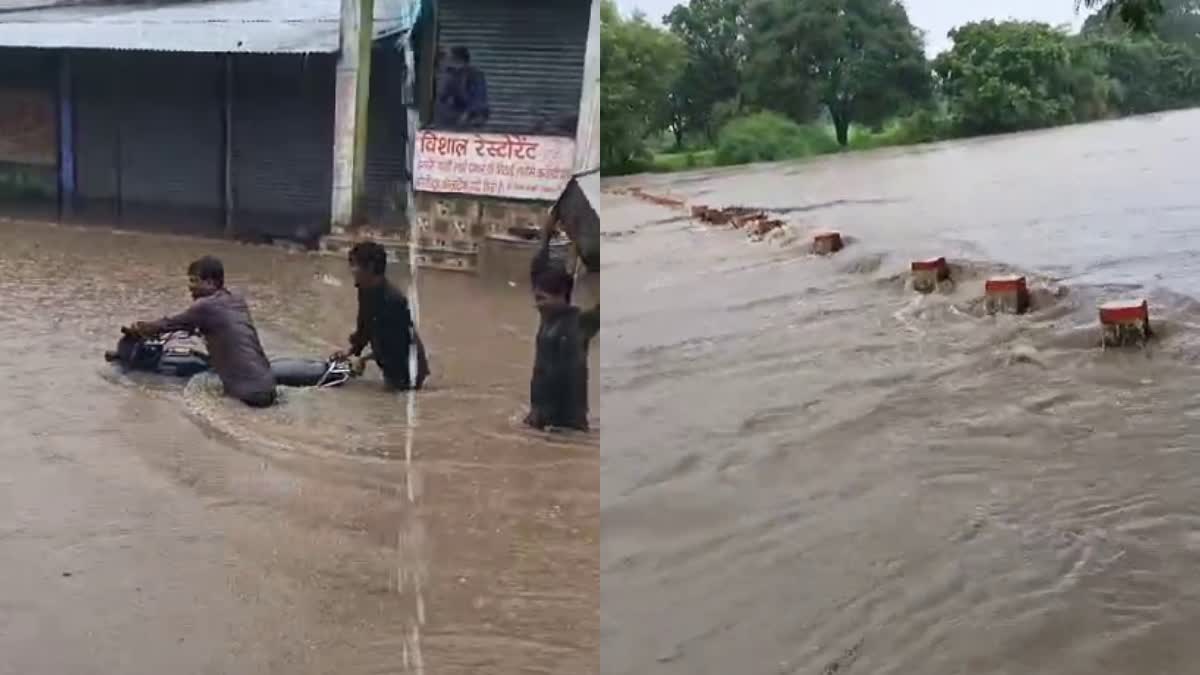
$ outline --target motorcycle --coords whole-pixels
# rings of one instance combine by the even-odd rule
[[[142,337],[123,329],[123,333],[114,350],[105,351],[105,360],[124,371],[143,372],[176,378],[185,379],[210,370],[209,355],[184,343],[192,334],[181,332],[169,333],[155,337]],[[271,369],[279,386],[303,388],[327,388],[341,386],[358,374],[349,360],[324,360],[289,358],[279,358],[270,360]]]

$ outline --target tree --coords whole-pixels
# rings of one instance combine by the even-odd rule
[[[673,116],[672,126],[678,145],[682,145],[684,133],[702,133],[710,142],[715,140],[718,130],[713,111],[720,104],[736,101],[740,94],[741,73],[745,60],[745,3],[741,0],[691,0],[686,4],[678,4],[664,19],[671,32],[680,38],[686,49],[687,60],[672,90]]]
[[[1086,35],[1128,36],[1131,32],[1155,36],[1166,42],[1200,46],[1200,0],[1161,0],[1155,13],[1147,17],[1140,31],[1135,31],[1109,8],[1102,7],[1087,18],[1081,31]]]
[[[607,172],[628,170],[646,155],[645,140],[649,134],[663,129],[669,116],[667,106],[669,88],[680,70],[684,57],[683,46],[676,37],[647,23],[642,15],[636,15],[627,19],[621,16],[612,0],[603,0],[601,10],[601,141],[602,169]]]
[[[840,146],[845,147],[849,140],[849,127],[854,123],[875,125],[930,96],[930,71],[924,55],[922,38],[910,21],[900,0],[762,0],[749,8],[747,35],[750,57],[747,66],[747,83],[758,106],[787,114],[799,122],[808,122],[820,106],[828,110]]]
[[[1187,45],[1170,43],[1155,39],[1136,39],[1128,35],[1086,35],[1079,48],[1095,54],[1101,59],[1103,71],[1113,84],[1112,99],[1114,106],[1123,114],[1141,114],[1192,106],[1200,102],[1200,55]]]
[[[1107,18],[1117,17],[1128,26],[1137,31],[1144,32],[1149,31],[1156,17],[1163,13],[1163,0],[1076,0],[1076,11],[1081,7],[1092,9],[1097,8]]]
[[[1041,23],[1008,21],[999,23],[989,20],[964,25],[950,32],[954,47],[937,57],[935,67],[954,122],[963,133],[974,134],[1009,132],[1067,123],[1076,120],[1076,105],[1081,83],[1073,58],[1071,38],[1062,31]]]

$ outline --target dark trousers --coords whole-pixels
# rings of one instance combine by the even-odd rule
[[[274,388],[266,392],[262,392],[248,395],[242,398],[242,402],[251,407],[256,408],[265,408],[273,406],[277,401],[277,393]]]

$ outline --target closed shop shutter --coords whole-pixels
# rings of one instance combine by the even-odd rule
[[[122,68],[126,108],[122,114],[121,153],[121,177],[122,221],[133,224],[154,225],[164,219],[170,219],[174,232],[182,228],[213,232],[223,231],[223,134],[222,71],[220,57],[215,55],[155,54],[151,58],[135,55]]]
[[[111,65],[94,55],[90,58],[72,59],[73,92],[75,105],[75,160],[77,192],[76,217],[85,222],[115,223],[119,220],[120,179],[119,137],[121,126],[121,104],[116,96],[110,95],[111,88],[115,86],[115,74]]]
[[[438,44],[448,54],[453,47],[464,46],[470,50],[473,64],[487,76],[491,116],[485,130],[498,132],[560,134],[573,136],[580,99],[590,11],[590,0],[440,0],[438,7]]]
[[[82,200],[114,201],[119,222],[141,228],[176,232],[219,233],[223,227],[222,73],[220,57],[216,55],[124,52],[91,54],[74,60],[77,98],[77,146],[79,191]]]
[[[335,60],[331,55],[294,56],[288,55],[240,55],[235,58],[233,121],[233,174],[235,222],[239,234],[303,239],[328,232],[331,200]]]
[[[371,68],[371,93],[369,114],[366,177],[367,214],[370,224],[386,232],[394,232],[405,228],[405,219],[407,162],[406,158],[407,110],[404,101],[405,70],[403,53],[393,46],[393,40],[383,40],[373,52]]]

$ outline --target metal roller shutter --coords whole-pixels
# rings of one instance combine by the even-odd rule
[[[183,229],[215,233],[223,231],[223,97],[221,60],[217,55],[157,54],[150,57],[134,55],[121,65],[121,88],[126,106],[123,111],[120,141],[122,222],[155,227],[167,219],[173,232]]]
[[[296,56],[240,55],[235,58],[233,121],[233,169],[235,222],[239,234],[304,239],[327,232],[330,220],[331,200],[335,60],[331,55]]]
[[[223,220],[222,75],[219,57],[214,55],[122,52],[89,54],[75,58],[78,189],[82,200],[91,206],[114,207],[120,223],[156,230],[221,233]]]
[[[403,55],[386,39],[372,54],[370,107],[369,112],[366,175],[366,203],[369,222],[381,230],[390,231],[403,229],[406,223],[405,216],[407,163],[406,159],[407,111],[404,101],[405,68]]]
[[[72,58],[72,85],[75,102],[75,160],[77,191],[76,217],[83,221],[117,222],[119,215],[120,184],[119,177],[119,143],[121,108],[117,97],[109,93],[114,86],[115,72],[108,62],[93,55],[88,58]]]
[[[589,0],[440,0],[438,7],[438,45],[448,53],[455,46],[465,46],[470,50],[473,64],[487,76],[491,117],[485,130],[500,132],[557,134],[574,135],[574,123],[562,129],[563,121],[576,117],[579,106],[590,10]]]

